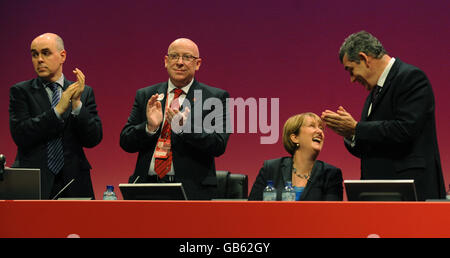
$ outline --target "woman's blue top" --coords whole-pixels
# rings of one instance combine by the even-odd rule
[[[296,201],[299,201],[305,187],[300,187],[294,186],[294,189],[296,193]]]

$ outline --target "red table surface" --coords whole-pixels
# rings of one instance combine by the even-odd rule
[[[311,237],[450,237],[450,203],[444,202],[260,202],[230,201],[89,201],[0,201],[0,237],[51,237],[64,238],[70,236],[83,237],[139,237],[162,238],[286,238]]]

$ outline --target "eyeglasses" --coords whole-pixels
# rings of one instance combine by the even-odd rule
[[[186,62],[192,62],[194,60],[200,58],[198,57],[193,56],[191,55],[185,54],[181,56],[183,61]],[[180,57],[180,55],[179,54],[171,53],[172,54],[167,54],[167,55],[171,61],[178,61]]]

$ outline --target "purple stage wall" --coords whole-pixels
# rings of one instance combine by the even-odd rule
[[[9,132],[8,116],[9,87],[18,82],[35,77],[29,52],[31,39],[45,32],[55,32],[64,39],[68,57],[64,67],[66,77],[75,80],[71,70],[77,67],[85,73],[87,84],[94,88],[100,116],[103,123],[104,137],[99,146],[85,151],[93,167],[92,175],[96,196],[100,200],[106,184],[116,185],[127,181],[134,168],[137,155],[124,152],[119,146],[119,136],[131,109],[136,90],[168,79],[163,60],[169,44],[178,37],[189,37],[198,44],[203,62],[197,78],[201,82],[227,90],[235,98],[280,98],[280,134],[285,120],[293,114],[310,111],[320,114],[325,109],[335,110],[341,104],[358,120],[367,93],[360,85],[350,83],[349,77],[338,60],[338,50],[345,37],[352,33],[363,29],[372,33],[383,43],[389,54],[424,70],[431,81],[435,93],[438,136],[442,163],[446,182],[450,182],[450,156],[449,115],[450,107],[448,82],[450,37],[448,12],[450,5],[449,1],[376,1],[375,5],[362,1],[115,1],[84,1],[0,1],[0,44],[2,51],[0,62],[0,152],[7,156],[7,165],[11,165],[17,151]],[[226,153],[216,160],[217,169],[225,169],[232,172],[249,174],[250,188],[264,160],[286,155],[279,137],[277,144],[260,145],[260,137],[264,134],[258,133],[233,134],[230,138]],[[344,179],[359,179],[360,162],[346,151],[341,138],[327,128],[324,149],[318,158],[343,169]]]

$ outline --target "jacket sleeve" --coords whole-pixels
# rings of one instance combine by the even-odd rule
[[[102,125],[99,115],[98,117],[97,107],[93,90],[89,87],[86,87],[83,93],[82,98],[82,107],[79,115],[75,116],[70,115],[75,124],[75,131],[77,135],[81,145],[84,147],[91,148],[97,145],[101,142],[103,134],[102,131]]]
[[[54,136],[60,133],[64,130],[64,124],[57,117],[53,109],[51,108],[36,116],[32,116],[31,107],[24,88],[14,84],[10,89],[9,117],[10,131],[13,139],[17,146],[23,148],[29,148],[46,142]]]
[[[130,114],[128,118],[127,122],[123,128],[120,135],[120,145],[123,150],[127,152],[132,153],[138,152],[146,149],[150,146],[152,141],[156,141],[160,134],[160,130],[159,128],[156,134],[150,135],[145,130],[147,122],[143,117],[146,117],[146,109],[147,101],[146,97],[142,89],[137,91],[134,103]]]
[[[328,178],[327,179],[326,183],[324,196],[323,200],[326,201],[342,201],[343,199],[343,179],[341,169],[332,167],[333,168],[326,172]]]
[[[348,151],[353,155],[359,158],[361,158],[361,153],[359,147],[356,143],[355,137],[353,135],[352,139],[348,139],[344,138],[344,144]]]

